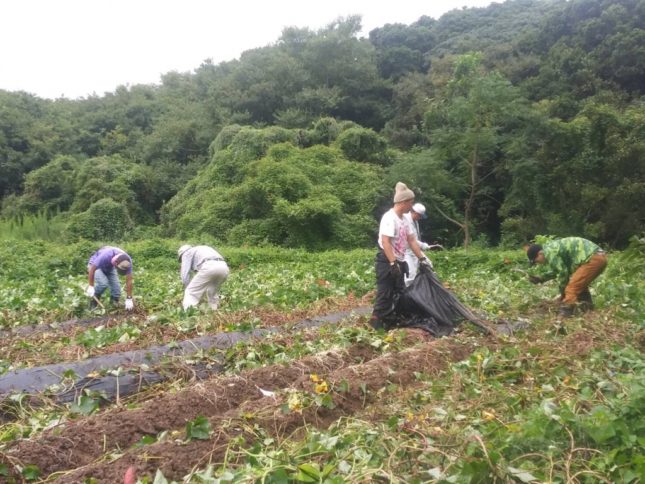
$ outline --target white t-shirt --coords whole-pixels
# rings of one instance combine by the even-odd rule
[[[408,245],[407,237],[411,233],[411,229],[404,218],[400,218],[394,211],[394,209],[390,209],[382,216],[379,229],[378,243],[382,250],[383,247],[382,242],[382,237],[386,236],[391,238],[391,244],[393,248],[395,257],[402,262],[405,258],[405,252]]]
[[[430,245],[420,240],[419,226],[418,221],[415,221],[412,217],[412,212],[408,212],[402,216],[410,228],[410,232],[416,240],[420,248],[423,250],[430,248]],[[414,254],[410,246],[407,246],[407,252],[408,256],[414,255]]]

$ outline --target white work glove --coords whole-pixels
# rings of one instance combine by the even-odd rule
[[[125,309],[129,311],[133,310],[134,306],[132,298],[128,297],[125,301]]]
[[[426,257],[423,257],[420,261],[420,265],[427,269],[428,269],[432,270],[433,268],[432,262]]]
[[[85,291],[86,295],[90,298],[93,298],[95,295],[95,290],[94,286],[90,285],[89,284]]]
[[[424,242],[419,242],[419,245],[422,250],[428,250],[430,247],[430,245]]]

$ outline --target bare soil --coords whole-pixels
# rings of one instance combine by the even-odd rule
[[[198,330],[188,331],[179,331],[171,325],[159,325],[147,324],[146,329],[136,340],[108,345],[98,348],[87,348],[76,342],[77,337],[88,329],[102,325],[109,327],[118,325],[127,320],[134,324],[143,324],[148,316],[142,310],[133,314],[119,313],[91,319],[66,321],[57,326],[45,325],[41,327],[25,327],[13,332],[3,332],[0,339],[0,352],[5,360],[20,362],[25,366],[32,367],[67,361],[79,360],[91,357],[131,351],[155,345],[162,345],[200,336]],[[368,294],[361,298],[357,298],[350,294],[347,296],[324,299],[305,309],[295,309],[288,311],[282,309],[261,307],[250,310],[231,312],[216,312],[204,317],[214,332],[221,331],[226,327],[243,323],[250,320],[261,321],[256,327],[280,327],[335,312],[350,310],[360,306],[368,305],[372,294]],[[65,345],[57,344],[62,340],[66,340]],[[56,351],[48,350],[56,345]]]
[[[68,422],[29,439],[17,442],[0,457],[17,475],[17,466],[36,465],[48,481],[77,483],[91,477],[102,483],[123,482],[123,477],[130,468],[139,479],[153,476],[159,468],[168,479],[180,480],[192,470],[223,463],[229,449],[235,447],[241,437],[247,446],[257,438],[253,429],[262,428],[266,434],[279,438],[298,435],[314,428],[324,429],[341,417],[354,416],[370,420],[382,419],[377,406],[381,392],[391,384],[398,386],[404,395],[419,385],[414,374],[436,375],[452,363],[465,359],[479,346],[495,347],[514,344],[512,340],[501,340],[493,337],[432,339],[425,331],[415,329],[393,331],[402,335],[401,350],[384,354],[368,344],[356,344],[344,350],[327,351],[292,362],[287,366],[278,364],[242,372],[238,375],[215,377],[176,391],[157,395],[133,408],[115,408],[100,414]],[[620,334],[603,335],[591,327],[608,314],[596,314],[593,320],[578,319],[565,321],[563,338],[551,342],[553,358],[581,358],[595,348],[620,341],[625,336]],[[284,406],[292,390],[314,399],[316,395],[311,374],[315,374],[328,383],[335,407],[331,408],[310,404],[285,413]],[[209,440],[186,440],[185,424],[199,416],[205,416],[214,431]],[[166,437],[151,445],[135,445],[145,436],[157,437],[165,431]],[[346,381],[350,385],[346,391],[339,390]],[[275,392],[269,396],[264,395],[261,390]]]
[[[181,390],[177,393],[160,395],[134,409],[120,408],[98,415],[69,422],[49,430],[38,439],[20,441],[5,454],[5,462],[15,465],[35,464],[45,475],[88,465],[107,452],[129,448],[146,435],[156,435],[165,430],[183,429],[187,421],[193,420],[198,416],[220,416],[246,402],[262,399],[261,389],[275,391],[291,386],[296,382],[306,379],[312,373],[326,374],[335,372],[342,368],[371,360],[380,353],[376,348],[360,344],[341,351],[330,351],[296,361],[289,366],[275,365],[247,371],[235,376],[214,378]]]
[[[270,436],[283,437],[306,427],[325,428],[341,417],[355,414],[375,402],[382,387],[392,384],[404,387],[416,384],[415,372],[435,374],[452,362],[464,359],[474,349],[469,345],[445,339],[425,342],[415,347],[377,357],[371,347],[357,346],[342,354],[329,352],[306,358],[289,367],[274,366],[252,371],[236,377],[216,379],[186,390],[177,395],[166,396],[139,409],[118,411],[77,422],[57,432],[51,431],[38,441],[23,442],[7,453],[8,457],[37,465],[46,475],[63,471],[57,482],[81,482],[90,476],[101,482],[118,482],[130,467],[134,468],[138,478],[152,476],[159,468],[168,479],[180,479],[192,469],[211,463],[221,462],[232,439],[241,435],[248,443],[254,439],[253,434],[244,430],[250,423],[261,426]],[[274,391],[289,388],[312,393],[311,374],[317,374],[332,387],[343,382],[351,382],[347,393],[334,393],[335,408],[331,409],[312,405],[286,414],[281,410],[287,394],[281,392],[275,396],[262,396],[257,387]],[[156,435],[163,430],[180,430],[182,435],[185,423],[199,415],[207,416],[215,432],[210,440],[168,440],[143,447],[131,447],[144,435]],[[107,452],[121,452],[127,448],[123,456],[112,462],[96,461]]]

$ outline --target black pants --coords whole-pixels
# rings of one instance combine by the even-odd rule
[[[404,279],[407,263],[398,261],[395,263],[399,265],[401,270],[394,276],[389,261],[382,250],[377,253],[375,260],[375,264],[377,292],[372,314],[372,318],[380,320],[384,322],[393,317],[396,304],[398,298],[405,288]]]

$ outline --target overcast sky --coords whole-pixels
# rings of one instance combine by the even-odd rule
[[[412,23],[424,14],[437,19],[444,13],[455,8],[487,6],[492,0],[272,0],[0,0],[0,89],[25,91],[47,98],[76,98],[113,91],[118,85],[159,84],[161,75],[170,71],[192,71],[208,58],[215,64],[237,58],[243,51],[276,42],[286,26],[307,27],[313,30],[320,29],[340,17],[356,14],[362,15],[363,35],[387,23]]]

